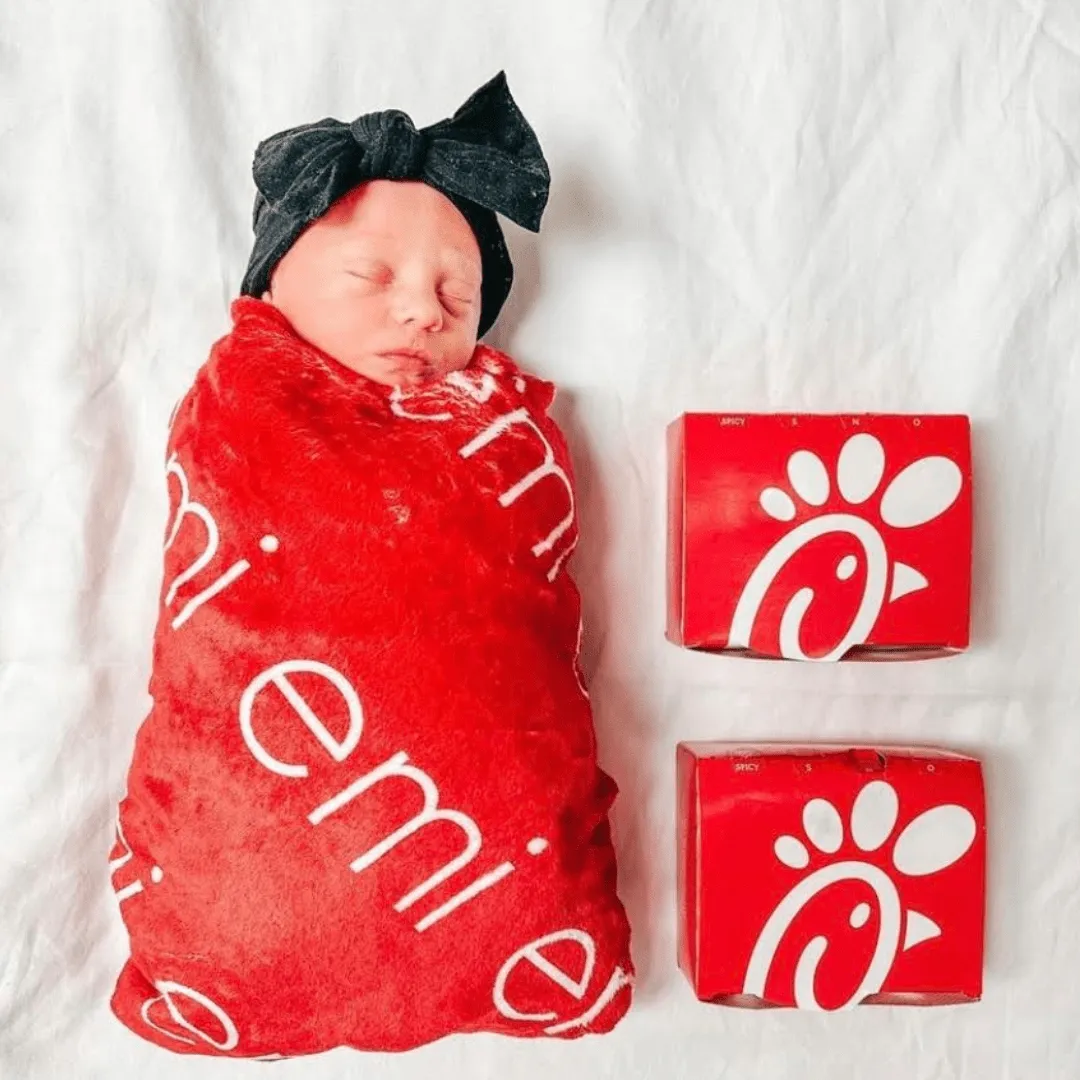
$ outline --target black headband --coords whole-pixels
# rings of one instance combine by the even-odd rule
[[[448,197],[463,214],[475,233],[481,253],[483,273],[480,336],[492,325],[509,292],[514,272],[496,212],[536,233],[548,198],[550,176],[539,142],[512,97],[502,71],[472,95],[451,118],[418,130],[405,112],[393,110],[367,114],[348,124],[330,118],[277,133],[257,146],[252,172],[257,189],[253,221],[255,241],[240,292],[258,297],[267,289],[273,269],[307,225],[325,213],[336,200],[361,183],[376,179],[423,181]]]

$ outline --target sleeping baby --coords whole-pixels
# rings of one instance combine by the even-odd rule
[[[548,193],[548,167],[501,74],[476,92],[452,118],[420,130],[397,110],[306,125],[275,135],[256,150],[255,244],[229,333],[215,344],[172,419],[166,466],[171,502],[151,683],[152,709],[138,732],[109,869],[132,947],[111,1000],[115,1015],[137,1034],[173,1052],[273,1059],[334,1049],[403,1051],[460,1031],[568,1038],[612,1029],[629,1007],[632,967],[607,818],[616,787],[598,767],[590,706],[579,668],[580,600],[565,566],[577,538],[573,479],[565,442],[548,415],[554,388],[481,343],[509,292],[513,270],[496,213],[537,231]]]

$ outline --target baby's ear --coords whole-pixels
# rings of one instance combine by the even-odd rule
[[[263,301],[268,303],[272,301],[271,293],[269,289],[268,289],[263,292],[261,298]]]

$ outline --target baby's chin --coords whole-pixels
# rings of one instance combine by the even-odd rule
[[[386,357],[381,355],[343,358],[335,358],[346,367],[372,381],[381,385],[405,391],[413,391],[442,380],[453,371],[461,370],[468,366],[471,355],[460,359],[431,361],[408,357]]]

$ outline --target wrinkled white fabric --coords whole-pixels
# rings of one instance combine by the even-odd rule
[[[1080,9],[1068,0],[996,0],[964,5],[921,0],[608,0],[266,3],[55,1],[0,10],[0,823],[0,1076],[23,1080],[261,1076],[265,1066],[181,1059],[141,1042],[113,1020],[106,1003],[126,948],[105,865],[134,732],[144,712],[166,505],[162,455],[168,413],[226,321],[250,249],[251,156],[258,139],[292,124],[395,106],[430,124],[501,67],[545,147],[553,173],[552,199],[539,240],[508,225],[519,281],[490,341],[564,388],[558,407],[580,473],[582,542],[573,565],[586,606],[584,664],[591,681],[603,765],[622,785],[614,826],[642,982],[633,1012],[613,1036],[567,1045],[462,1037],[401,1058],[360,1059],[347,1051],[281,1066],[282,1075],[310,1078],[468,1076],[699,1080],[1066,1080],[1080,1071],[1080,802],[1074,768],[1080,757],[1080,571],[1076,567],[1080,503],[1080,328],[1077,177],[1080,163]],[[833,1016],[727,1011],[696,1003],[674,961],[674,743],[689,738],[934,742],[981,754],[987,763],[991,838],[987,988],[982,1005],[940,1010],[869,1009]],[[820,666],[747,662],[682,652],[663,641],[664,425],[683,409],[963,411],[974,417],[976,478],[975,647],[961,658],[917,664]]]

